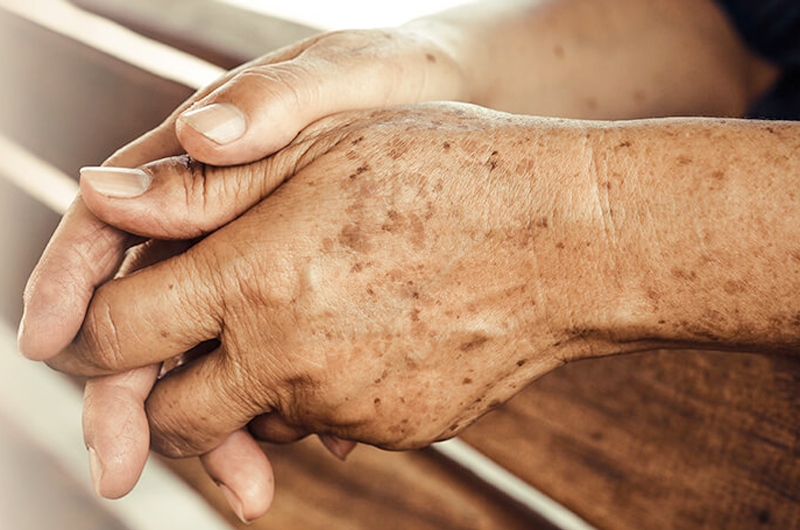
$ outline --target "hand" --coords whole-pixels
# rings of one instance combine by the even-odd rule
[[[258,438],[284,442],[314,431],[394,449],[418,447],[456,434],[483,413],[510,397],[529,381],[584,351],[615,353],[621,347],[611,341],[621,305],[614,277],[617,254],[609,242],[597,195],[590,136],[582,123],[519,117],[462,105],[434,104],[332,116],[308,128],[292,145],[274,156],[247,166],[214,169],[181,158],[147,165],[152,187],[137,199],[109,199],[81,183],[86,201],[99,217],[122,228],[147,227],[149,237],[159,237],[173,229],[162,224],[170,209],[186,213],[177,225],[185,227],[211,217],[221,225],[266,197],[260,204],[178,256],[101,287],[94,296],[84,327],[72,346],[49,362],[57,369],[84,375],[99,375],[157,363],[218,337],[218,349],[158,381],[148,399],[147,410],[155,448],[171,457],[205,453],[246,424]]]
[[[235,164],[256,160],[283,147],[307,124],[334,111],[432,99],[457,99],[464,96],[458,66],[444,49],[422,33],[406,29],[376,31],[354,31],[323,34],[271,54],[240,67],[188,100],[157,128],[118,152],[106,162],[107,166],[132,167],[185,151],[198,159],[217,164]],[[29,358],[41,360],[54,356],[71,342],[84,319],[86,308],[96,287],[112,277],[120,265],[124,251],[142,239],[110,227],[95,217],[78,197],[58,228],[29,281],[25,293],[25,312],[19,334],[20,351]],[[91,381],[87,387],[84,423],[87,445],[92,447],[93,458],[101,460],[105,472],[94,474],[97,493],[113,498],[123,495],[134,486],[143,466],[149,444],[141,402],[154,384],[156,369],[144,369],[135,373]],[[244,511],[254,517],[263,513],[265,502],[245,500]],[[342,457],[352,446],[325,437],[324,443]],[[226,109],[245,122],[220,128],[219,120]],[[221,465],[215,479],[231,484]],[[222,130],[240,132],[239,138],[219,136]],[[117,434],[125,430],[129,443],[122,447]],[[113,411],[97,403],[103,401],[119,404]],[[182,237],[179,231],[164,237]],[[129,226],[133,234],[140,233],[136,227]],[[256,464],[248,470],[264,468]]]

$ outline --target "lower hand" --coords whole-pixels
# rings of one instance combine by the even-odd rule
[[[419,447],[456,434],[483,413],[512,396],[529,381],[587,350],[597,354],[620,351],[609,338],[619,317],[620,295],[613,281],[615,259],[597,202],[589,135],[580,122],[517,117],[469,106],[438,104],[332,116],[312,126],[280,154],[247,166],[216,169],[178,159],[147,165],[151,188],[137,199],[109,199],[82,182],[83,197],[99,217],[123,229],[146,227],[157,238],[166,218],[179,218],[181,227],[212,217],[222,224],[256,204],[251,210],[176,257],[100,287],[94,297],[83,329],[72,346],[49,362],[57,369],[84,375],[100,375],[150,365],[178,355],[209,339],[220,339],[218,349],[157,382],[146,403],[155,448],[170,456],[203,454],[246,425],[260,439],[283,442],[314,432],[396,449]],[[187,215],[167,215],[170,205]]]
[[[305,125],[330,113],[350,109],[435,99],[458,99],[466,96],[458,65],[441,45],[420,31],[404,28],[394,30],[350,31],[321,34],[258,59],[235,70],[190,98],[158,127],[116,153],[103,165],[130,168],[184,151],[201,160],[216,164],[237,164],[259,159],[285,146]],[[24,317],[20,329],[20,352],[33,359],[44,360],[57,354],[70,343],[79,329],[95,288],[115,275],[126,249],[142,240],[135,225],[126,232],[115,229],[93,216],[79,196],[61,223],[26,286]],[[141,401],[154,385],[156,369],[145,367],[130,374],[92,380],[87,387],[83,429],[94,460],[93,473],[97,493],[114,499],[132,489],[145,463],[149,442]],[[221,454],[240,454],[247,446],[254,463],[246,468],[252,480],[242,480],[243,470],[216,464],[214,478],[239,492],[247,519],[264,512],[271,496],[269,488],[255,493],[234,482],[268,483],[271,477],[264,474],[269,465],[253,444],[240,437],[241,443],[221,446]],[[322,440],[338,455],[342,456],[353,446],[327,437]],[[176,238],[191,237],[174,224],[172,232],[162,237]],[[99,403],[107,401],[119,404],[111,413]],[[118,434],[124,430],[129,443],[122,447]],[[224,124],[226,113],[236,123]],[[217,463],[237,459],[216,458]]]

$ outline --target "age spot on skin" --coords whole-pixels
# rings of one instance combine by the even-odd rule
[[[451,144],[448,142],[444,142],[442,145],[444,151],[447,151],[451,148]]]
[[[565,53],[563,47],[560,45],[556,45],[553,50],[554,55],[559,59],[563,59]]]
[[[437,62],[436,57],[432,54],[427,52],[425,56],[427,61],[431,63],[435,63]]]
[[[483,345],[488,341],[488,337],[477,337],[461,345],[460,348],[462,351],[467,352],[479,347]]]
[[[526,362],[525,360],[520,360],[516,362],[516,366],[518,367],[522,367]]]
[[[352,249],[358,252],[368,252],[371,248],[369,239],[358,225],[353,224],[349,224],[343,227],[339,235],[339,242],[343,245]]]
[[[350,175],[349,174],[349,179],[353,180],[363,173],[369,170],[369,165],[365,164],[356,169],[356,171]]]
[[[489,158],[486,163],[488,167],[490,172],[494,170],[496,167],[498,163],[498,151],[494,150],[491,154]]]
[[[464,378],[462,382],[464,385],[468,385],[472,383],[473,381],[471,378],[467,377],[465,378]]]
[[[741,281],[730,280],[723,283],[723,288],[726,293],[733,295],[743,292],[746,288],[746,283]]]
[[[677,159],[677,163],[680,165],[688,165],[693,163],[693,159],[690,157],[684,155],[680,155]]]
[[[672,275],[677,278],[688,281],[693,281],[697,279],[697,274],[695,271],[691,271],[676,267],[671,270]]]

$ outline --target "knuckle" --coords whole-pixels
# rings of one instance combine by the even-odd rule
[[[79,356],[86,364],[98,369],[124,368],[124,360],[123,343],[119,334],[119,326],[113,308],[106,294],[105,285],[97,291],[87,311],[83,326],[78,338],[76,345]]]
[[[151,448],[162,455],[171,458],[182,458],[199,455],[209,451],[213,441],[185,414],[175,410],[169,410],[170,414],[166,415],[157,407],[152,407],[148,400],[147,415],[150,426],[151,440]]]

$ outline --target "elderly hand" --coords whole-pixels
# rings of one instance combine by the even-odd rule
[[[151,187],[136,200],[104,197],[82,180],[84,198],[101,219],[154,238],[193,226],[208,230],[247,212],[181,254],[98,288],[79,336],[66,351],[48,361],[54,368],[76,374],[100,375],[156,364],[212,339],[220,339],[217,349],[159,380],[146,402],[154,446],[170,457],[206,453],[245,425],[260,439],[285,442],[314,431],[394,449],[417,447],[452,436],[535,378],[581,352],[612,353],[621,349],[608,339],[617,321],[620,291],[611,279],[618,273],[597,200],[590,136],[582,123],[519,117],[464,105],[434,104],[332,116],[306,129],[288,148],[265,160],[245,166],[214,168],[180,157],[144,166]]]
[[[343,110],[435,99],[458,99],[465,96],[460,67],[437,40],[409,27],[390,30],[352,31],[321,34],[240,67],[188,100],[157,128],[118,152],[106,162],[106,166],[131,167],[184,152],[211,164],[234,164],[255,161],[287,145],[304,126],[326,115]],[[94,216],[79,197],[65,216],[27,284],[25,296],[25,311],[19,334],[20,351],[30,359],[46,360],[65,348],[75,337],[95,288],[115,275],[126,249],[142,240],[109,226]],[[141,403],[155,381],[156,368],[145,368],[134,372],[90,381],[87,387],[84,427],[97,493],[111,498],[123,495],[133,487],[146,460],[149,441]],[[238,470],[222,465],[226,458],[216,458],[214,478],[245,499],[235,509],[250,519],[262,514],[272,494],[245,484],[262,484],[272,477],[254,477],[268,464],[257,456],[253,443],[231,445],[229,456],[249,451],[260,463]],[[324,437],[326,445],[342,457],[352,446]],[[163,237],[179,237],[185,234],[166,233]],[[141,232],[136,226],[130,226],[133,235]],[[121,432],[128,443],[119,443]],[[120,193],[132,193],[130,186]],[[102,403],[116,403],[112,409]]]

